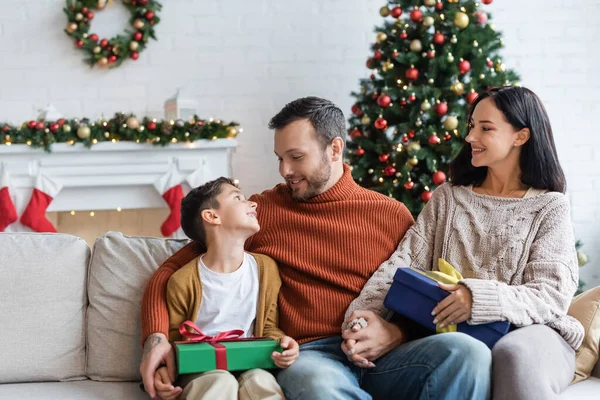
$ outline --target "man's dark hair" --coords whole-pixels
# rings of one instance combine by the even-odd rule
[[[530,132],[530,138],[522,147],[519,163],[521,171],[521,183],[539,189],[564,193],[566,189],[566,180],[558,158],[549,117],[540,99],[528,88],[513,86],[504,86],[490,89],[480,94],[471,106],[467,122],[470,123],[476,106],[484,99],[489,98],[502,113],[508,122],[517,130],[528,128]],[[450,166],[450,176],[452,184],[456,186],[481,185],[486,177],[488,167],[474,167],[471,162],[472,156],[471,145],[467,142]]]
[[[221,193],[223,185],[229,185],[236,186],[231,179],[225,177],[221,177],[215,180],[210,181],[198,187],[193,189],[182,199],[181,206],[181,226],[185,234],[191,239],[206,247],[206,232],[204,226],[204,222],[200,213],[207,209],[216,209],[220,206],[216,197]]]
[[[339,137],[343,140],[344,148],[346,144],[346,132],[345,119],[342,111],[335,104],[328,100],[316,97],[304,97],[296,100],[285,105],[282,110],[278,113],[269,121],[269,129],[280,130],[296,120],[308,119],[315,130],[317,138],[324,149],[332,142],[334,138]]]

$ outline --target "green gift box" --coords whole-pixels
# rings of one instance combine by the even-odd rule
[[[184,321],[179,328],[179,333],[190,341],[175,342],[175,348],[179,374],[200,373],[218,369],[232,371],[248,370],[256,368],[265,369],[277,368],[271,357],[273,351],[283,352],[277,340],[261,338],[239,338],[244,334],[244,330],[233,330],[222,332],[214,336],[205,335],[196,324],[191,321]]]
[[[267,369],[277,368],[271,357],[273,351],[281,352],[282,349],[277,341],[269,339],[250,340],[246,339],[244,340],[239,340],[212,342],[176,342],[175,347],[179,374],[200,373],[218,369],[224,369],[231,371],[247,370],[256,368]]]

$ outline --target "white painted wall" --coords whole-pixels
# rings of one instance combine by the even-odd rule
[[[19,122],[34,117],[37,109],[51,101],[66,116],[109,116],[118,110],[162,117],[163,101],[173,94],[177,87],[185,87],[199,102],[201,115],[239,121],[244,127],[234,165],[235,174],[247,192],[260,191],[279,182],[270,133],[266,127],[268,121],[286,102],[305,95],[319,95],[333,100],[348,114],[352,101],[348,93],[358,87],[358,79],[367,75],[365,63],[373,37],[373,27],[381,21],[377,10],[383,2],[363,0],[165,0],[157,33],[159,41],[151,44],[137,62],[128,62],[112,71],[91,70],[81,62],[82,55],[62,31],[66,23],[62,9],[64,0],[0,0],[0,120]],[[600,283],[600,138],[596,131],[595,118],[600,111],[599,34],[600,2],[587,0],[496,0],[488,7],[493,13],[495,26],[504,33],[506,64],[521,74],[523,84],[537,92],[545,103],[552,120],[560,157],[567,174],[576,236],[583,240],[592,263],[580,272],[589,283]],[[127,11],[119,5],[97,14],[92,29],[100,35],[111,36],[126,26]]]

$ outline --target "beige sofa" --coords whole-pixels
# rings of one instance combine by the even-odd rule
[[[140,390],[138,368],[141,356],[140,335],[140,304],[146,282],[162,261],[186,244],[185,240],[131,237],[116,233],[109,233],[97,240],[92,251],[82,239],[73,236],[60,234],[0,233],[0,399],[148,399],[147,395]],[[570,387],[561,399],[598,399],[600,395],[600,366],[596,366],[594,377]]]

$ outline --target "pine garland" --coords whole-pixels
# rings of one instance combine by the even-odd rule
[[[204,120],[196,116],[190,121],[176,120],[160,120],[144,117],[141,122],[132,114],[116,113],[114,117],[108,120],[102,119],[93,121],[88,118],[78,119],[66,119],[62,118],[56,121],[28,121],[19,126],[12,125],[8,123],[0,123],[1,130],[0,145],[25,144],[35,148],[42,148],[47,152],[51,152],[51,146],[55,143],[67,143],[73,145],[77,143],[81,143],[88,148],[99,142],[110,142],[127,141],[141,143],[150,143],[161,146],[166,146],[171,143],[184,142],[191,142],[199,140],[214,140],[222,138],[234,139],[237,135],[239,123],[233,122],[227,122],[212,119]]]

